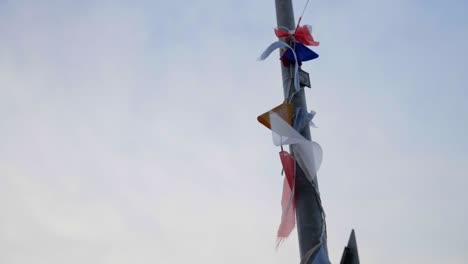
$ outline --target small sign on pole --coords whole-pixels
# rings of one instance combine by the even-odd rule
[[[311,88],[310,78],[309,73],[300,69],[299,72],[299,80],[301,88],[303,86],[305,86]]]

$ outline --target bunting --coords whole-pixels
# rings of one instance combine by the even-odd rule
[[[328,251],[326,247],[326,238],[325,215],[321,203],[317,181],[317,172],[321,165],[323,157],[323,150],[319,144],[304,136],[305,130],[308,126],[316,127],[313,121],[316,111],[308,111],[300,107],[296,108],[292,102],[297,93],[303,89],[299,82],[299,70],[303,62],[309,61],[319,58],[318,54],[307,46],[317,47],[321,44],[313,38],[311,25],[300,25],[301,17],[295,30],[280,27],[275,29],[274,33],[281,40],[271,43],[261,55],[259,60],[265,60],[275,49],[280,49],[280,59],[285,66],[290,66],[293,70],[291,79],[285,79],[294,87],[294,91],[289,91],[289,85],[285,85],[286,99],[283,103],[257,117],[258,122],[270,130],[272,134],[273,145],[281,147],[280,158],[284,173],[283,186],[281,205],[282,210],[281,219],[277,234],[277,246],[290,235],[296,224],[295,214],[296,208],[295,191],[296,165],[300,168],[314,189],[316,199],[320,209],[322,218],[322,231],[317,238],[318,242],[304,257],[303,262],[309,264],[329,264]],[[290,154],[282,149],[284,145],[290,145],[292,153]]]

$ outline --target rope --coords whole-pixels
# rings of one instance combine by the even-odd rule
[[[304,7],[300,17],[299,16],[298,22],[296,28],[296,32],[297,30],[297,29],[299,26],[303,16],[305,12],[310,0],[307,0],[307,1]]]

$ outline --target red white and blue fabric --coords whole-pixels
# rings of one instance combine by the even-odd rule
[[[298,26],[295,30],[290,30],[286,28],[279,27],[274,30],[277,37],[280,38],[285,38],[292,37],[291,45],[295,52],[294,57],[291,51],[287,50],[281,58],[282,62],[287,66],[291,63],[295,63],[297,58],[297,62],[300,66],[302,62],[312,60],[319,57],[319,55],[305,46],[319,46],[320,43],[314,40],[311,32],[313,28],[309,25]]]

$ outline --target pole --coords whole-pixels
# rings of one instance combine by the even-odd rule
[[[319,243],[322,232],[322,219],[321,208],[318,199],[318,194],[315,193],[315,189],[306,177],[298,164],[296,164],[296,177],[295,186],[297,227],[301,259],[315,246]],[[291,30],[295,29],[295,23],[292,4],[291,0],[275,0],[277,23],[277,27],[285,27]],[[281,67],[283,83],[283,87],[285,98],[288,97],[287,91],[293,92],[293,67],[295,66],[285,67],[281,62]],[[305,96],[304,89],[300,89],[302,90],[294,96],[292,103],[296,107],[300,107],[307,111],[307,106]],[[310,130],[308,126],[302,133],[303,136],[310,140]],[[294,155],[294,149],[292,146],[291,151]],[[326,241],[324,241],[324,246],[326,250]]]

